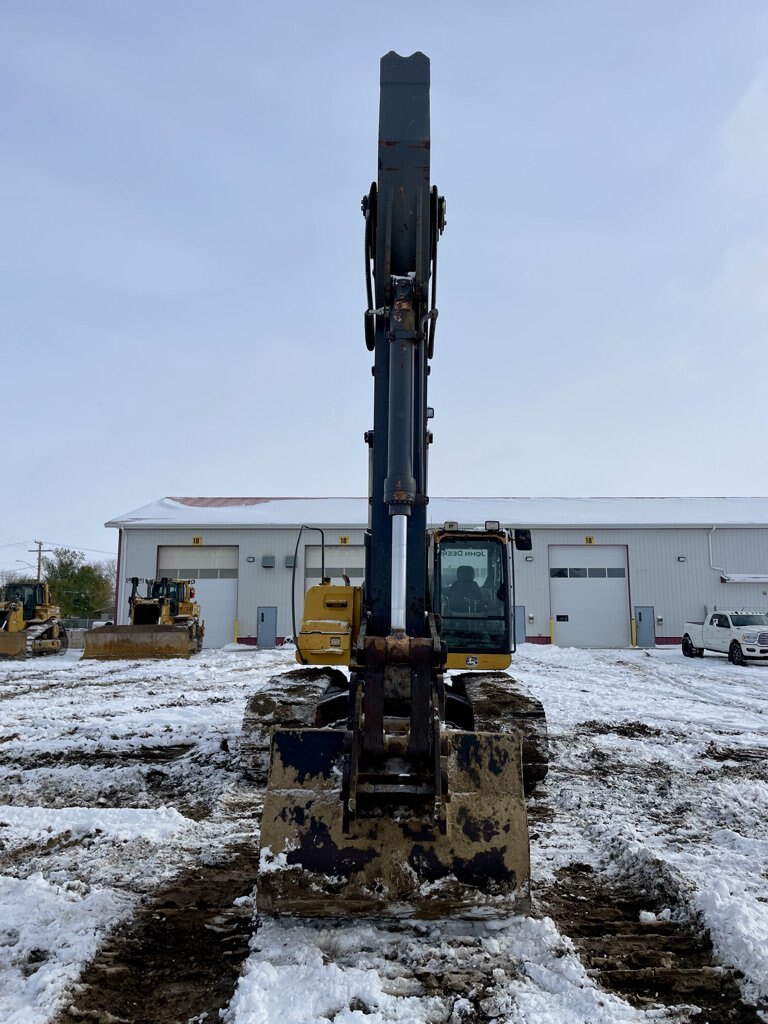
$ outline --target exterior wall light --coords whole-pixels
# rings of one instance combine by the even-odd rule
[[[525,561],[528,562],[532,562],[534,561],[534,557],[532,555],[529,555],[525,556]]]
[[[249,563],[254,563],[255,561],[255,557],[253,556],[247,556],[247,557],[246,561]]]
[[[686,556],[677,556],[677,562],[682,563],[686,562]]]

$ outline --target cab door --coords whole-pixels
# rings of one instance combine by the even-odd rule
[[[704,646],[709,649],[720,652],[727,652],[730,637],[729,632],[729,622],[727,616],[720,613],[713,613],[709,618],[705,624],[703,632]]]

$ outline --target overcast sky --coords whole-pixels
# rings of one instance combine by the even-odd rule
[[[0,569],[21,568],[34,539],[79,548],[95,560],[116,550],[117,536],[102,523],[163,495],[359,495],[368,485],[363,434],[372,420],[372,380],[361,328],[364,305],[362,196],[376,175],[379,59],[386,51],[424,51],[432,59],[432,173],[448,204],[448,226],[440,246],[439,320],[429,402],[436,408],[429,486],[433,495],[751,495],[765,493],[768,282],[768,8],[761,0],[604,2],[321,2],[69,1],[4,0],[0,3],[1,261],[0,321],[3,445],[0,480]]]

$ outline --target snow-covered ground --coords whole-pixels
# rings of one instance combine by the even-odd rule
[[[277,672],[292,667],[292,650],[206,652],[188,662],[80,662],[76,651],[59,658],[0,664],[0,1020],[5,1024],[44,1024],[67,1004],[81,972],[116,926],[180,873],[257,843],[260,793],[248,786],[238,770],[238,738],[245,702]],[[545,890],[569,864],[587,865],[604,875],[664,895],[663,917],[686,918],[711,934],[718,963],[739,969],[745,999],[768,1010],[768,665],[740,669],[715,656],[686,661],[677,650],[593,651],[523,646],[511,672],[545,703],[552,748],[550,775],[532,801],[534,883]],[[395,928],[367,923],[264,922],[254,935],[238,987],[223,1014],[226,1024],[336,1024],[433,1021],[451,1024],[478,1019],[517,1022],[615,1022],[664,1017],[669,1011],[636,1008],[600,987],[556,924],[534,908],[534,916],[478,925],[454,922],[404,923]],[[467,999],[467,978],[475,980],[474,1001]]]

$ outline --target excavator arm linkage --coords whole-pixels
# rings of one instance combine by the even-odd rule
[[[405,58],[390,52],[381,61],[378,178],[364,198],[367,305],[364,340],[374,355],[374,425],[366,435],[370,462],[370,520],[366,538],[366,575],[360,629],[350,656],[349,691],[336,687],[319,704],[312,728],[277,729],[272,736],[270,767],[262,823],[258,905],[265,913],[438,915],[487,911],[489,904],[525,910],[529,899],[529,850],[521,765],[521,736],[516,729],[503,733],[475,731],[470,702],[451,693],[442,676],[448,654],[428,599],[427,470],[428,430],[427,379],[435,342],[437,243],[445,223],[445,202],[430,182],[429,59],[419,52]]]

